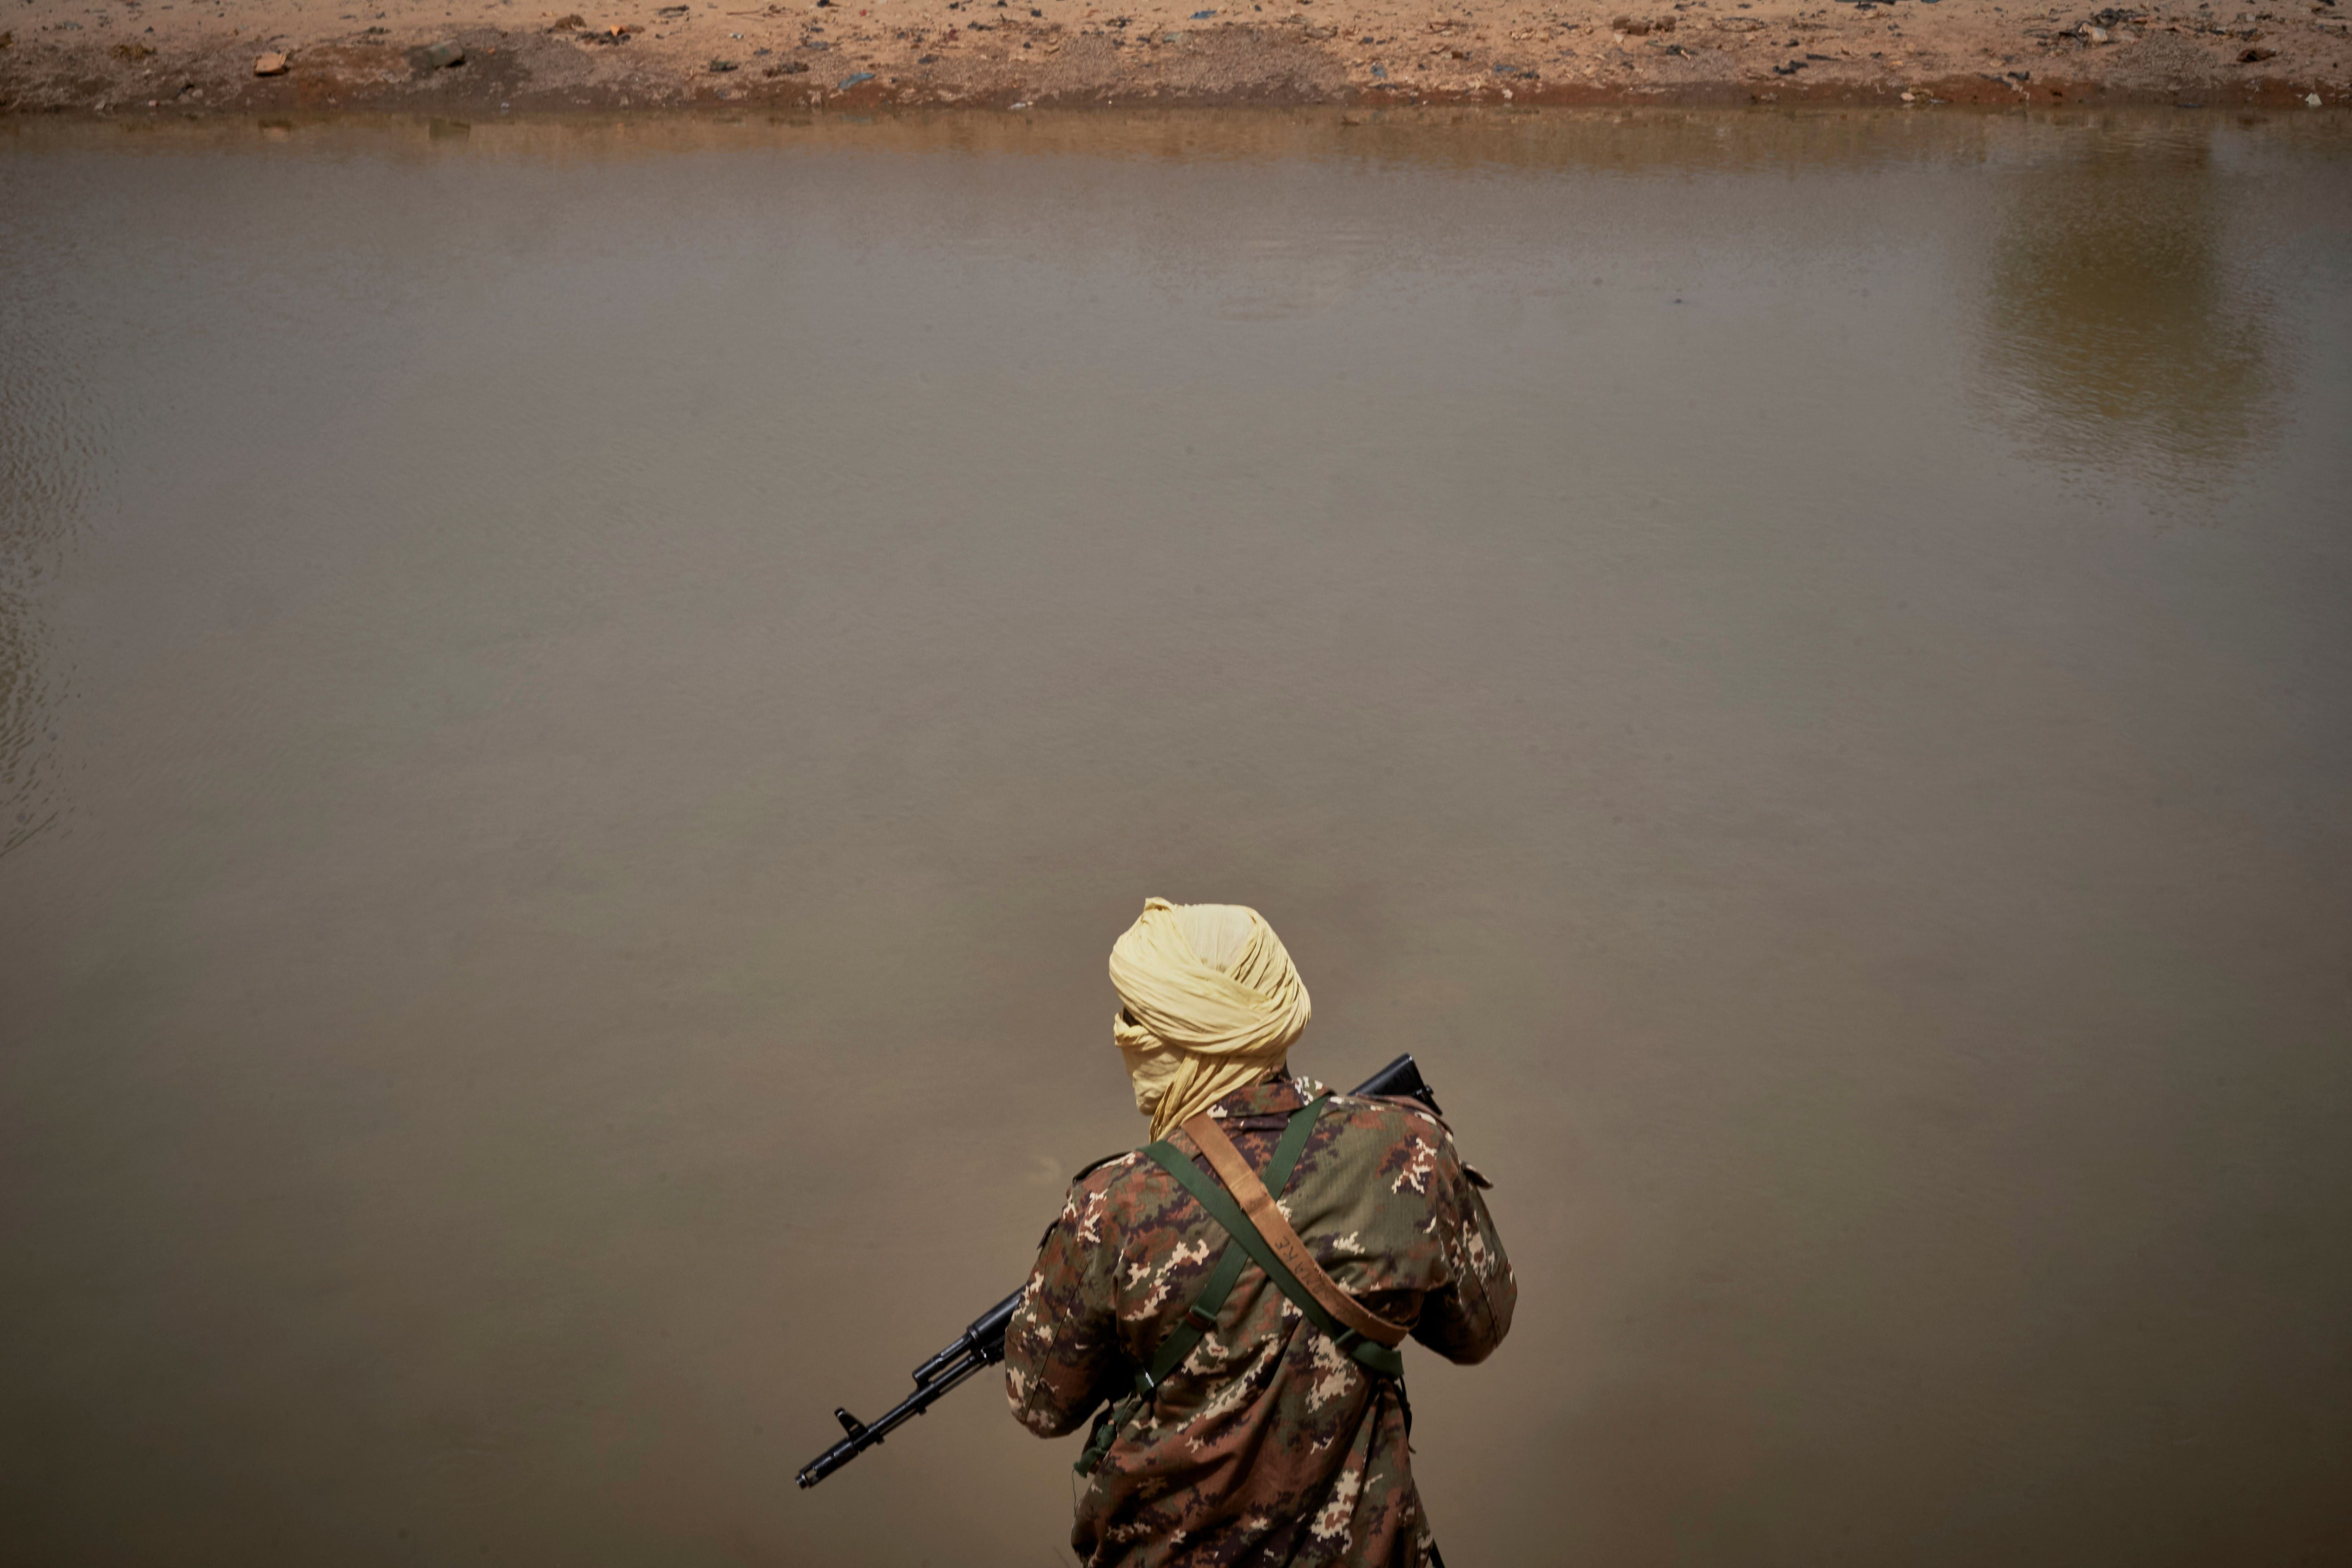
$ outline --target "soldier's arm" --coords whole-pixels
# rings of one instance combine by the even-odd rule
[[[1009,1324],[1005,1339],[1007,1397],[1015,1416],[1034,1434],[1049,1437],[1066,1435],[1082,1426],[1097,1404],[1123,1353],[1117,1331],[1114,1287],[1116,1247],[1106,1234],[1102,1183],[1083,1179],[1075,1184],[1061,1217],[1049,1229],[1022,1300]]]
[[[1467,1365],[1486,1359],[1507,1334],[1516,1304],[1516,1279],[1479,1188],[1484,1179],[1474,1177],[1459,1158],[1448,1135],[1440,1142],[1432,1184],[1433,1229],[1445,1258],[1447,1282],[1426,1294],[1412,1337],[1448,1359]]]

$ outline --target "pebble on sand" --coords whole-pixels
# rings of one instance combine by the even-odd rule
[[[282,52],[272,51],[260,54],[254,64],[254,75],[257,77],[271,77],[286,74],[289,68],[289,56]]]
[[[442,41],[426,47],[424,51],[424,58],[427,65],[434,68],[445,68],[463,64],[466,58],[463,47],[453,41]]]

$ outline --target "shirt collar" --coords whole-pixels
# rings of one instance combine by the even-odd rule
[[[1220,1099],[1210,1108],[1209,1114],[1221,1120],[1262,1115],[1286,1115],[1301,1108],[1316,1094],[1323,1092],[1322,1086],[1309,1079],[1294,1077],[1286,1068],[1278,1070],[1274,1077],[1245,1086]]]

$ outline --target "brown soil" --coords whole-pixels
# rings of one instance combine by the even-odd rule
[[[896,105],[1039,105],[1844,102],[2336,104],[2352,92],[2352,42],[2337,5],[2307,1],[2257,12],[2192,5],[2001,6],[1973,0],[1791,4],[1784,0],[1513,0],[1468,5],[1436,0],[797,0],[790,5],[702,0],[681,5],[584,0],[576,13],[500,0],[19,0],[0,13],[0,112],[201,113],[341,110],[471,115],[719,105],[864,110]],[[284,69],[256,74],[264,54],[283,54]]]

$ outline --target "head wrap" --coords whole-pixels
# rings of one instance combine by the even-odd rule
[[[1216,1100],[1278,1068],[1310,1017],[1309,995],[1275,931],[1255,910],[1234,905],[1176,905],[1154,897],[1146,900],[1143,915],[1116,942],[1109,959],[1109,975],[1126,1007],[1114,1020],[1114,1037],[1125,1058],[1139,1110],[1150,1117],[1155,1141]]]

